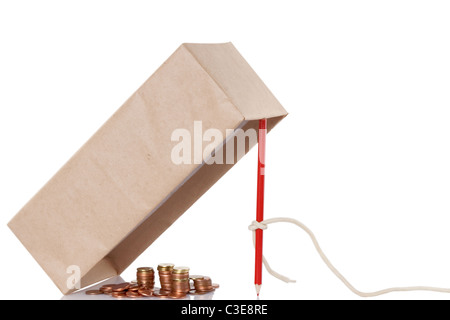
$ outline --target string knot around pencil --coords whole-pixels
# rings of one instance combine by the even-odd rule
[[[249,230],[254,231],[258,229],[266,230],[268,227],[265,223],[254,220],[248,227]]]

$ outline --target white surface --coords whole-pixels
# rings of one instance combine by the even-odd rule
[[[60,292],[5,225],[11,218],[100,126],[182,42],[219,42],[232,41],[290,114],[267,136],[266,218],[285,216],[300,220],[312,230],[329,259],[356,288],[368,291],[392,286],[423,285],[450,287],[449,229],[450,225],[450,125],[450,42],[450,4],[445,1],[207,1],[79,1],[71,3],[56,1],[0,2],[0,135],[2,151],[0,166],[0,251],[3,286],[8,288],[7,295],[0,293],[0,298],[61,299]],[[121,275],[126,280],[134,279],[135,267],[168,261],[190,266],[192,272],[208,275],[221,286],[214,294],[213,299],[254,299],[253,251],[248,223],[255,218],[256,184],[256,152],[254,148]],[[288,225],[275,225],[264,232],[264,251],[274,269],[296,280],[297,284],[285,284],[264,274],[260,299],[359,299],[328,271],[307,237]],[[374,299],[449,299],[450,295],[426,292],[388,294]],[[26,274],[27,290],[17,285]],[[29,290],[29,286],[39,288],[39,296]],[[226,216],[221,228],[214,227]]]

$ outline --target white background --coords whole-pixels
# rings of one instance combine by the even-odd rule
[[[7,223],[71,156],[182,42],[232,42],[290,114],[267,137],[266,218],[285,216],[298,219],[311,228],[334,265],[360,290],[376,290],[391,286],[420,285],[450,287],[450,166],[450,58],[450,4],[446,1],[107,1],[0,1],[0,137],[2,154],[0,160],[0,273],[3,283],[0,298],[61,299],[61,293],[7,227]],[[169,261],[191,267],[192,273],[208,275],[222,287],[213,294],[216,299],[254,299],[253,272],[254,256],[248,224],[255,218],[257,152],[256,147],[196,203],[121,275],[126,280],[134,280],[135,267]],[[264,253],[274,269],[299,281],[295,284],[285,284],[264,273],[261,299],[361,299],[346,288],[323,264],[306,235],[292,225],[272,225],[264,234]],[[391,294],[374,299],[450,299],[450,293],[411,292]]]

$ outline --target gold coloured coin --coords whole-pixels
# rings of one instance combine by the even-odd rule
[[[139,267],[138,269],[137,267],[137,272],[154,272],[153,268],[151,267]]]
[[[180,266],[176,266],[178,267],[174,267],[172,272],[175,274],[184,273],[188,273],[190,269],[188,268],[190,267]]]

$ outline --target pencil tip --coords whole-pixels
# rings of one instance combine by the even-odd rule
[[[255,287],[257,295],[258,298],[259,296],[259,294],[261,289],[261,285],[256,284]]]

